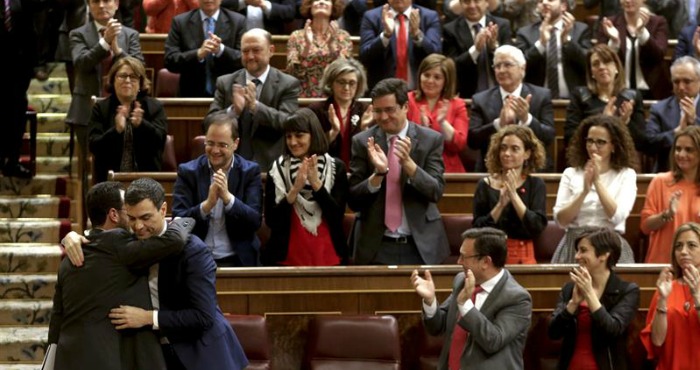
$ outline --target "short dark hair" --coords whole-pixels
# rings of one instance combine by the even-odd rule
[[[140,178],[133,181],[128,187],[125,194],[124,200],[126,204],[132,206],[136,205],[142,201],[147,199],[151,200],[156,208],[160,208],[163,204],[165,200],[165,193],[163,188],[160,183],[150,178]]]
[[[206,135],[210,126],[214,125],[219,126],[229,126],[231,130],[231,139],[234,141],[239,138],[239,131],[238,126],[237,119],[229,114],[222,111],[222,112],[213,113],[205,118],[204,125],[204,134]]]
[[[308,156],[315,155],[322,155],[328,152],[329,144],[325,133],[323,130],[319,120],[315,113],[310,108],[302,108],[286,118],[284,126],[286,134],[297,132],[309,133],[311,137],[311,140],[308,152]],[[284,154],[291,156],[289,148],[285,144],[284,149]]]
[[[86,206],[89,218],[93,227],[100,227],[105,224],[109,211],[113,208],[119,210],[123,208],[124,202],[121,193],[123,187],[121,183],[112,181],[106,181],[94,185],[88,192],[86,198]]]
[[[622,243],[619,235],[612,229],[605,227],[586,227],[583,231],[575,240],[574,245],[575,250],[578,251],[578,245],[581,240],[585,238],[590,242],[594,249],[595,255],[598,257],[606,253],[610,253],[606,265],[608,269],[612,269],[619,260],[621,253]]]
[[[481,257],[490,256],[494,266],[501,269],[505,264],[507,256],[507,246],[506,242],[507,238],[507,234],[503,231],[492,227],[484,227],[482,228],[473,228],[469,229],[462,234],[462,240],[473,239],[475,252]]]
[[[398,104],[402,107],[405,106],[408,101],[408,87],[405,81],[397,78],[387,78],[379,81],[371,91],[370,96],[371,99],[379,98],[388,95],[394,95]]]

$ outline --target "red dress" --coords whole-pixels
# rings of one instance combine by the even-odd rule
[[[303,226],[295,210],[290,213],[291,218],[290,227],[289,246],[286,260],[280,264],[287,266],[334,266],[340,264],[340,260],[335,251],[327,222],[323,218],[317,229],[317,235],[314,235]]]
[[[591,321],[590,311],[585,301],[581,303],[577,316],[577,327],[575,347],[573,356],[569,364],[569,370],[599,370],[598,366],[595,360],[592,343],[591,330]]]

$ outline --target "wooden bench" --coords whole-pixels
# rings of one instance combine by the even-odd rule
[[[303,354],[309,320],[317,315],[395,315],[400,326],[403,369],[417,369],[423,334],[420,315],[421,302],[409,283],[409,277],[415,266],[350,266],[325,268],[224,268],[217,271],[217,293],[219,304],[225,313],[265,315],[272,344],[273,367],[285,369],[298,369]],[[569,280],[570,265],[539,265],[523,266],[509,265],[508,268],[518,282],[530,292],[533,302],[533,313],[525,353],[526,370],[540,369],[542,360],[554,363],[558,357],[558,351],[547,338],[547,320],[556,305],[561,286]],[[637,282],[641,290],[640,310],[630,328],[628,354],[632,363],[631,369],[639,369],[645,355],[639,341],[639,332],[643,327],[657,277],[662,265],[639,265],[622,266],[615,269],[622,279]],[[455,266],[430,266],[437,290],[438,299],[443,300],[449,295],[453,278],[462,269]]]

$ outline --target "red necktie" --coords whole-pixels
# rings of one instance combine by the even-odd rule
[[[449,352],[448,365],[449,370],[460,370],[460,362],[462,354],[465,348],[469,333],[458,324],[461,317],[458,309],[457,314],[457,320],[455,323],[455,327],[452,334],[452,338]],[[471,298],[473,303],[476,304],[476,295],[484,290],[480,285],[476,285]],[[472,308],[476,310],[476,307]]]
[[[404,14],[398,14],[399,28],[397,36],[396,49],[396,78],[398,78],[407,81],[408,79],[408,71],[407,40],[407,34]]]
[[[101,78],[102,86],[102,96],[105,97],[109,95],[107,88],[109,80],[109,72],[112,66],[113,58],[111,48],[111,44],[109,52],[108,50],[109,55],[103,59],[100,64],[101,66],[101,72],[102,80]],[[103,39],[107,28],[103,28],[98,31],[100,35]]]
[[[401,206],[402,192],[400,184],[401,170],[398,157],[394,153],[394,144],[398,137],[397,135],[390,138],[390,144],[387,157],[388,161],[389,171],[386,177],[385,219],[385,226],[392,232],[396,232],[401,224],[402,218],[402,210]]]

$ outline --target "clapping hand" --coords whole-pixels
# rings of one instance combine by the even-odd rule
[[[665,267],[660,273],[656,283],[657,290],[660,296],[665,299],[669,296],[672,290],[673,273],[669,267]]]
[[[382,16],[383,36],[390,39],[394,31],[395,25],[395,21],[393,13],[389,4],[384,4],[382,7]]]
[[[414,270],[411,275],[411,283],[416,292],[423,300],[427,305],[432,305],[435,299],[435,287],[430,271],[428,270],[425,271],[425,278],[421,278],[419,274],[418,270]]]
[[[140,126],[143,121],[144,110],[142,109],[141,105],[138,101],[134,101],[134,108],[131,112],[130,117],[130,121],[133,127],[136,128]]]
[[[465,274],[464,283],[464,287],[459,293],[457,298],[458,304],[463,305],[469,298],[470,300],[476,285],[475,280],[475,276],[469,268]]]
[[[604,32],[613,42],[615,44],[619,43],[620,39],[619,36],[619,32],[617,29],[610,20],[606,17],[605,16],[601,22],[601,26]]]
[[[234,84],[233,89],[232,104],[236,114],[240,115],[244,109],[246,105],[245,94],[245,89],[242,85],[238,84]]]
[[[415,8],[414,7],[411,11],[409,21],[409,32],[412,38],[417,38],[421,32],[420,27],[420,13],[419,9]]]
[[[115,119],[114,117],[115,124],[115,128],[118,133],[123,133],[126,127],[126,121],[129,114],[129,107],[125,105],[119,105],[116,110]]]
[[[370,161],[374,167],[376,172],[382,173],[386,171],[388,167],[388,160],[386,155],[378,144],[375,143],[373,137],[369,137],[367,142],[368,154]]]

